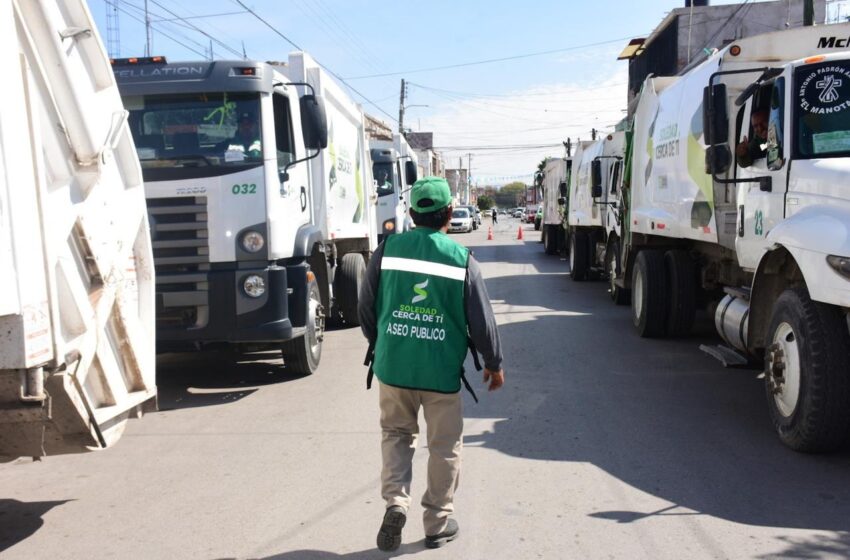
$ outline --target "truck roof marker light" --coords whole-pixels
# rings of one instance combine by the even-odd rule
[[[732,56],[736,56],[740,55],[742,48],[738,45],[733,45],[732,47],[731,45],[729,52]]]
[[[810,64],[820,62],[824,60],[825,59],[825,55],[815,55],[817,56],[813,56],[805,58],[803,62],[806,64]]]

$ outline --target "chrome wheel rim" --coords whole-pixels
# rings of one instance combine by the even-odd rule
[[[801,368],[798,338],[790,324],[784,322],[779,325],[774,333],[772,346],[768,355],[767,372],[773,393],[774,402],[779,412],[786,418],[791,416],[796,410],[800,394],[801,378]]]
[[[324,324],[324,310],[316,290],[311,290],[308,304],[307,331],[306,336],[311,355],[315,358],[318,356],[323,338]]]
[[[638,269],[638,272],[635,276],[634,286],[632,287],[634,293],[632,297],[635,320],[639,320],[642,314],[642,310],[643,302],[642,293],[644,289],[643,285],[644,281],[642,275],[642,271]]]

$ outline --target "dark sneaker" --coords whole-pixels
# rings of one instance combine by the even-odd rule
[[[457,538],[459,530],[458,523],[453,518],[449,518],[445,528],[442,532],[436,535],[426,536],[425,545],[428,548],[439,548],[452,541]]]
[[[386,510],[382,524],[377,536],[377,547],[383,551],[394,551],[399,548],[401,541],[401,533],[406,521],[406,514],[404,510],[401,506],[392,506]]]

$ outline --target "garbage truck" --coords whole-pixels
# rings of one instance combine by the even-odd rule
[[[568,207],[568,187],[572,162],[572,158],[547,158],[540,179],[542,186],[542,200],[543,214],[541,222],[541,234],[544,252],[548,255],[556,255],[564,246],[565,237],[564,220],[565,211]]]
[[[633,141],[626,189],[629,201],[618,285],[632,290],[632,318],[639,335],[646,337],[678,336],[690,331],[697,307],[707,307],[725,344],[704,348],[727,364],[761,363],[769,413],[781,441],[792,449],[809,452],[826,451],[845,446],[850,438],[850,162],[850,51],[846,46],[850,23],[779,31],[734,41],[679,76],[650,78],[643,84],[633,121]]]
[[[154,319],[154,270],[141,171],[110,63],[84,0],[32,0],[0,3],[0,51],[7,73],[0,113],[0,344],[0,460],[83,452],[110,447],[121,437],[128,420],[156,407]]]
[[[113,68],[127,111],[142,170],[151,224],[154,264],[157,272],[156,295],[157,350],[162,351],[200,350],[223,345],[242,351],[280,349],[287,369],[297,374],[312,374],[319,366],[326,320],[335,319],[357,325],[357,298],[367,260],[376,246],[375,195],[362,110],[307,53],[295,52],[284,62],[235,61],[169,62],[162,56],[113,60]]]
[[[580,281],[590,278],[616,277],[617,264],[616,259],[620,251],[621,225],[622,216],[620,211],[619,196],[624,161],[626,133],[621,130],[603,136],[598,140],[580,143],[576,156],[577,170],[570,183],[569,205],[566,228],[570,245],[570,275],[573,280]],[[611,295],[616,303],[622,304],[628,295],[627,291],[612,284]]]
[[[414,226],[408,212],[409,206],[407,202],[410,190],[417,179],[418,172],[415,154],[401,134],[395,133],[391,141],[371,138],[369,142],[372,164],[372,174],[376,184],[376,191],[378,198],[376,208],[376,219],[379,229],[378,242],[390,235],[407,231]]]

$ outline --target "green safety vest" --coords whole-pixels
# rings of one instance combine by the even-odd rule
[[[377,319],[377,338],[372,366],[375,374],[383,383],[399,387],[455,394],[460,390],[464,361],[468,347],[468,333],[465,303],[465,286],[469,251],[440,231],[421,227],[405,233],[388,237],[385,241],[376,303]]]

